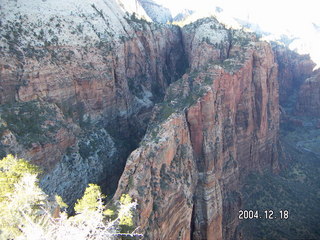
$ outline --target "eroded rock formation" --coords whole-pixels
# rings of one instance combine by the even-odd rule
[[[70,2],[68,6],[61,0],[55,1],[56,12],[48,2],[43,2],[42,10],[23,1],[16,2],[7,0],[1,12],[2,23],[0,61],[0,156],[13,152],[39,165],[44,169],[41,185],[47,192],[61,195],[67,203],[72,203],[80,196],[89,182],[95,182],[115,189],[122,171],[125,167],[114,198],[118,199],[122,193],[128,193],[138,201],[137,223],[147,239],[241,239],[238,230],[237,210],[242,206],[241,186],[243,178],[251,171],[262,172],[266,170],[278,171],[279,89],[281,101],[285,103],[294,90],[301,85],[297,110],[319,116],[319,74],[310,78],[314,65],[307,56],[299,56],[279,46],[272,48],[267,42],[259,42],[254,34],[227,28],[212,18],[203,19],[182,28],[175,26],[150,23],[126,12],[114,1]],[[151,1],[134,1],[150,4]]]
[[[42,185],[48,193],[59,193],[69,204],[76,200],[89,182],[96,182],[107,185],[114,189],[124,166],[127,155],[134,148],[145,132],[154,103],[162,100],[165,90],[170,83],[181,76],[187,66],[180,28],[173,26],[149,23],[125,12],[115,1],[74,2],[67,5],[62,1],[56,1],[53,6],[47,2],[41,3],[41,8],[34,6],[27,1],[12,2],[7,0],[1,11],[2,27],[1,38],[0,67],[1,139],[0,152],[2,157],[8,153],[19,154],[24,153],[25,158],[43,167],[44,171]],[[75,186],[79,189],[76,194],[71,191]],[[31,134],[35,125],[36,134]]]
[[[279,90],[280,105],[286,104],[291,96],[296,93],[295,91],[302,85],[305,79],[310,77],[314,68],[316,65],[310,58],[310,56],[306,55],[300,55],[296,53],[281,45],[273,44],[273,50],[275,54],[279,70],[278,72]]]
[[[115,197],[126,191],[139,201],[139,213],[137,219],[148,239],[230,239],[235,237],[237,222],[237,210],[241,205],[241,194],[238,190],[242,179],[249,171],[278,170],[277,149],[279,118],[277,68],[271,48],[267,43],[255,41],[255,36],[238,31],[228,30],[212,19],[204,19],[184,28],[183,33],[191,68],[190,74],[185,74],[182,79],[172,84],[166,94],[165,102],[156,107],[154,117],[141,146],[130,155]]]
[[[312,77],[306,79],[302,85],[299,90],[298,99],[296,107],[297,113],[301,115],[305,115],[317,117],[320,117],[320,71],[316,71]]]
[[[172,17],[171,13],[169,9],[162,6],[158,4],[152,0],[137,0],[141,5],[144,9],[145,11],[152,20],[156,22],[163,23],[172,22]]]

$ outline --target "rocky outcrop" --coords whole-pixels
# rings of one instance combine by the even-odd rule
[[[42,167],[41,185],[48,194],[59,194],[70,205],[80,197],[88,183],[94,182],[103,186],[105,191],[118,188],[114,198],[118,199],[122,193],[129,193],[138,203],[137,223],[147,239],[239,239],[237,211],[242,205],[241,185],[244,178],[252,171],[279,170],[277,151],[279,123],[278,82],[279,78],[281,102],[285,103],[288,97],[302,84],[297,111],[317,115],[319,103],[319,76],[315,75],[303,83],[304,78],[310,77],[314,65],[307,56],[300,56],[280,46],[274,46],[272,50],[269,44],[257,40],[255,35],[238,30],[228,29],[213,18],[202,19],[181,29],[176,26],[151,23],[139,18],[137,14],[126,13],[125,1],[81,1],[73,0],[66,3],[62,0],[41,3],[41,8],[33,1],[13,1],[5,0],[0,12],[1,21],[0,60],[0,157],[12,152]],[[156,21],[167,21],[169,15],[165,8],[159,16],[152,13],[161,7],[150,1],[132,1],[132,9],[139,2]],[[303,124],[297,120],[291,119],[294,125]],[[119,185],[119,178],[125,166]]]
[[[241,203],[240,185],[243,178],[251,171],[278,170],[277,154],[278,128],[279,123],[277,69],[272,50],[267,43],[257,41],[255,35],[227,28],[213,19],[203,19],[181,29],[175,26],[152,24],[126,13],[113,1],[79,2],[75,0],[67,8],[62,0],[57,0],[53,9],[51,3],[43,2],[41,10],[25,1],[13,2],[8,0],[1,12],[3,31],[2,31],[0,67],[0,104],[0,154],[16,153],[41,166],[44,170],[41,181],[42,187],[50,194],[60,194],[67,203],[71,204],[80,196],[89,182],[115,187],[125,164],[125,169],[114,198],[128,192],[139,204],[138,224],[148,239],[229,239],[236,236],[237,219],[236,215]],[[189,71],[177,82],[173,82],[182,76],[189,64]],[[136,148],[140,141],[140,146],[132,152],[126,162],[127,155]]]
[[[184,9],[183,11],[179,13],[173,18],[173,22],[183,22],[185,20],[195,12],[195,11],[188,9]]]
[[[267,43],[254,41],[254,36],[238,31],[229,31],[212,19],[205,19],[183,28],[184,40],[192,71],[184,75],[182,79],[172,84],[166,93],[165,102],[157,106],[147,134],[137,150],[130,155],[116,193],[115,199],[123,193],[128,193],[138,200],[139,210],[137,220],[147,239],[230,239],[236,237],[237,211],[241,205],[241,194],[238,190],[242,180],[250,171],[278,170],[277,149],[279,118],[277,68],[271,48]],[[203,33],[203,28],[209,30]]]
[[[296,112],[301,115],[305,115],[309,116],[320,117],[320,71],[317,71],[313,76],[305,80],[301,87],[300,88],[298,96],[298,99],[296,107]]]
[[[6,0],[0,13],[2,21],[0,61],[0,97],[2,125],[0,135],[1,139],[0,152],[2,156],[10,152],[14,154],[26,153],[25,158],[43,167],[44,171],[42,184],[48,193],[59,193],[69,204],[76,200],[89,182],[103,183],[114,189],[122,171],[128,154],[133,150],[145,132],[154,103],[161,101],[168,85],[181,76],[187,66],[182,41],[181,33],[178,27],[150,23],[127,13],[114,1],[102,1],[86,2],[74,0],[67,4],[63,1],[42,2],[40,9],[37,4],[26,1],[13,2]],[[17,109],[16,118],[27,117],[18,119],[20,124],[12,121],[11,109]],[[47,117],[49,122],[37,122],[37,112]],[[34,123],[37,127],[38,135],[30,135]],[[23,123],[26,118],[30,128]],[[79,189],[73,194],[74,185]],[[27,144],[20,143],[27,140]]]
[[[155,22],[162,23],[172,22],[172,16],[170,10],[152,0],[137,0],[141,5],[150,18]]]
[[[43,174],[41,181],[41,187],[49,193],[53,194],[57,194],[63,197],[66,202],[73,203],[77,199],[82,197],[84,189],[92,182],[97,183],[105,189],[109,189],[117,183],[118,179],[117,174],[114,174],[115,171],[121,171],[118,161],[120,161],[118,149],[114,141],[104,128],[96,128],[81,134],[77,139],[77,144],[72,145],[60,158],[55,158],[59,160],[49,174]]]
[[[163,124],[158,129],[154,129],[144,140],[141,147],[134,151],[128,159],[124,173],[115,198],[117,198],[121,192],[128,192],[133,198],[138,200],[139,208],[139,225],[145,232],[145,239],[177,239],[179,236],[187,240],[190,236],[190,225],[192,213],[192,200],[196,185],[197,176],[195,163],[193,160],[193,152],[187,123],[184,114],[176,114]]]
[[[0,146],[3,152],[1,158],[6,154],[13,153],[30,160],[35,164],[41,166],[43,170],[48,171],[52,169],[66,151],[69,146],[75,144],[75,133],[79,130],[75,127],[64,120],[63,114],[57,106],[43,101],[32,101],[28,102],[24,102],[7,105],[2,105],[0,108],[1,119],[0,126],[0,135],[1,139]]]
[[[287,103],[290,96],[292,96],[299,88],[303,83],[305,79],[310,77],[316,64],[310,59],[309,55],[300,55],[294,52],[283,46],[273,43],[273,50],[275,54],[277,63],[279,68],[278,72],[279,90],[280,104],[283,105]]]

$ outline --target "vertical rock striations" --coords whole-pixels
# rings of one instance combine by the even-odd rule
[[[236,237],[237,211],[241,205],[241,195],[238,191],[242,179],[251,171],[278,170],[277,151],[279,117],[277,68],[271,48],[266,42],[257,42],[254,36],[240,31],[229,30],[213,19],[204,19],[183,28],[183,33],[186,49],[190,64],[190,73],[184,75],[182,79],[172,84],[166,93],[165,101],[157,106],[147,133],[139,148],[131,154],[119,183],[115,199],[123,192],[127,192],[137,199],[140,209],[137,219],[147,238],[152,239],[231,239]]]
[[[56,193],[62,196],[66,202],[73,203],[80,195],[89,182],[103,183],[114,188],[125,164],[127,155],[136,147],[143,136],[140,146],[129,156],[115,195],[116,199],[123,193],[128,193],[139,202],[139,212],[137,220],[146,237],[150,239],[236,239],[237,211],[241,205],[240,181],[251,171],[278,170],[277,151],[279,117],[277,68],[271,48],[267,43],[257,41],[254,35],[237,30],[228,29],[214,19],[202,19],[181,29],[175,26],[152,24],[126,13],[113,1],[97,1],[93,3],[73,0],[66,4],[62,0],[41,3],[41,10],[37,4],[25,0],[17,2],[6,0],[0,13],[2,21],[0,64],[0,154],[12,153],[21,154],[44,169],[41,184],[48,193]],[[311,65],[306,64],[306,75]],[[189,64],[189,72],[184,74]]]
[[[195,190],[197,176],[195,163],[193,160],[193,151],[190,139],[190,134],[188,130],[188,124],[183,113],[172,115],[167,121],[153,129],[144,139],[140,147],[133,152],[128,159],[124,173],[119,184],[115,199],[123,192],[127,192],[139,201],[139,214],[138,219],[139,225],[145,232],[145,239],[176,239],[180,236],[183,239],[189,239],[191,234],[189,226],[191,221],[193,194]]]
[[[154,103],[161,101],[168,85],[181,76],[187,66],[183,48],[181,32],[178,27],[150,23],[125,13],[114,1],[102,1],[86,2],[74,0],[67,3],[60,0],[53,2],[41,2],[41,6],[35,2],[25,1],[5,1],[1,10],[0,93],[1,115],[0,136],[1,140],[0,151],[1,156],[10,152],[16,154],[27,152],[26,158],[42,166],[45,169],[42,184],[49,193],[57,192],[70,203],[80,196],[88,182],[104,182],[108,179],[107,185],[115,186],[124,166],[127,155],[133,150],[145,132]],[[77,194],[70,194],[75,186],[80,189]],[[36,137],[31,134],[32,126],[36,126]],[[40,114],[44,121],[38,121],[36,114]]]

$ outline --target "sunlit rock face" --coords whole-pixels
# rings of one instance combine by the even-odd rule
[[[0,151],[1,157],[8,153],[18,154],[43,167],[42,185],[48,193],[58,193],[71,204],[80,196],[88,182],[95,182],[105,185],[114,190],[125,163],[126,157],[139,141],[146,129],[154,103],[162,100],[167,85],[181,76],[187,66],[183,48],[181,32],[178,27],[152,24],[126,13],[124,5],[120,6],[114,1],[39,1],[4,1],[1,11],[0,92],[1,116],[0,134],[1,138]],[[77,192],[72,191],[76,186]]]
[[[128,191],[139,202],[139,212],[137,220],[147,238],[153,239],[230,239],[236,236],[237,218],[236,214],[241,205],[241,194],[238,190],[242,179],[251,171],[278,170],[277,150],[279,117],[277,67],[270,44],[256,41],[254,36],[240,31],[229,31],[213,19],[204,19],[183,28],[185,48],[189,59],[191,71],[180,80],[172,84],[166,93],[165,101],[155,108],[153,117],[147,133],[139,147],[130,155],[116,193],[115,198]]]
[[[172,18],[171,13],[169,9],[164,7],[160,4],[159,4],[152,0],[138,0],[138,1],[144,9],[146,13],[154,22],[163,23],[171,22],[172,20]]]
[[[296,106],[296,112],[301,115],[304,115],[316,117],[320,117],[320,71],[316,71],[313,75],[312,77],[306,79],[300,88],[298,96],[298,100]]]
[[[182,28],[175,26],[151,23],[126,13],[127,6],[111,1],[39,1],[7,1],[1,11],[2,23],[0,61],[0,154],[15,153],[42,167],[41,185],[50,194],[59,194],[70,204],[80,197],[87,184],[93,182],[108,186],[114,191],[124,168],[115,196],[117,200],[122,193],[129,193],[139,204],[136,220],[146,239],[228,239],[237,238],[237,211],[241,206],[241,195],[239,191],[243,178],[251,171],[278,170],[277,149],[279,124],[278,69],[272,49],[266,42],[259,42],[254,35],[237,30],[228,29],[213,18],[203,19]],[[294,78],[290,72],[291,62],[282,59],[292,58],[279,50],[278,64],[284,62],[283,79]],[[297,64],[302,77],[308,76],[311,64],[307,59],[305,63]]]

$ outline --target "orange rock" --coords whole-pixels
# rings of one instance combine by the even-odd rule
[[[195,39],[191,32],[187,32],[186,47],[191,67],[195,71],[185,75],[181,81],[172,84],[167,92],[171,94],[168,105],[176,112],[162,122],[154,122],[155,130],[147,133],[145,140],[137,150],[129,156],[128,162],[119,183],[115,200],[125,191],[138,201],[140,212],[136,223],[141,226],[147,239],[190,239],[191,234],[193,239],[231,239],[238,223],[236,213],[241,205],[240,193],[241,181],[250,171],[278,170],[277,150],[279,123],[277,68],[271,47],[266,42],[253,42],[251,46],[246,48],[236,45],[229,53],[234,54],[239,47],[244,53],[244,60],[234,62],[235,67],[228,68],[208,63],[209,56],[215,56],[214,46],[207,47],[207,43]],[[186,99],[195,98],[191,105],[186,104]],[[156,112],[161,115],[161,109],[156,108]],[[133,179],[134,184],[128,184]],[[230,201],[230,196],[235,199]]]

